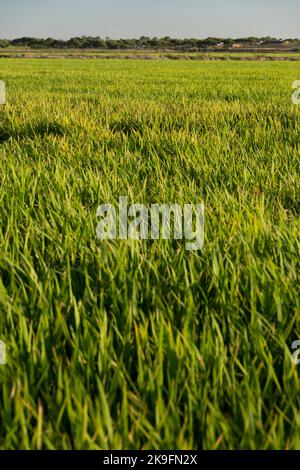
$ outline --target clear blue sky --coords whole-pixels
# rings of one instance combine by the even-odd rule
[[[218,36],[222,37],[261,36],[271,35],[278,37],[300,37],[300,0],[0,0],[0,38],[9,38],[25,36],[67,38],[72,36],[91,35],[108,36],[112,38],[148,36],[197,37]]]

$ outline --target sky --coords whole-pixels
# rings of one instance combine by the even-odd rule
[[[76,36],[86,35],[115,38],[135,38],[143,35],[154,37],[170,36],[180,38],[191,37],[204,38],[209,36],[224,37],[271,36],[282,38],[289,38],[300,37],[300,0],[0,0],[0,38],[10,39],[25,36],[41,37],[45,38],[50,37],[65,39]]]

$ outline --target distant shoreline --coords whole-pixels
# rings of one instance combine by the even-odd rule
[[[123,51],[117,50],[106,51],[94,49],[84,50],[80,49],[74,50],[59,49],[51,50],[36,50],[25,48],[20,48],[16,49],[8,49],[0,51],[0,58],[21,59],[99,59],[105,60],[109,59],[154,60],[182,60],[205,61],[217,61],[215,60],[225,61],[300,61],[300,51],[251,51],[247,50],[231,51],[227,51],[185,52],[159,51],[143,50],[145,51],[127,50]]]

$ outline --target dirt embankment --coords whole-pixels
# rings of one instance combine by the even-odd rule
[[[22,53],[10,53],[0,54],[0,58],[37,59],[106,59],[159,60],[174,60],[213,61],[219,60],[224,61],[300,61],[300,55],[290,55],[270,54],[266,55],[262,54],[248,53],[247,55],[239,54],[187,54],[183,53],[177,54],[173,53],[151,54],[126,54],[122,53],[106,54],[91,54],[47,53],[40,54],[28,52]]]

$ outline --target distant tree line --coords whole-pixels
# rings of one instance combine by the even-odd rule
[[[154,38],[143,36],[138,39],[111,39],[107,37],[105,39],[98,37],[82,36],[84,37],[75,37],[68,40],[62,40],[50,38],[45,39],[29,37],[24,37],[12,40],[0,39],[0,48],[5,48],[11,46],[27,47],[33,49],[150,49],[154,50],[167,49],[178,51],[198,51],[209,48],[221,48],[228,49],[236,45],[245,48],[249,47],[251,48],[256,47],[279,46],[283,45],[300,46],[300,39],[280,39],[269,37],[265,37],[259,38],[255,37],[239,38],[235,39],[229,38],[221,38],[211,37],[204,39],[188,38],[190,39],[180,39],[172,38],[167,36],[162,38],[152,37]]]

